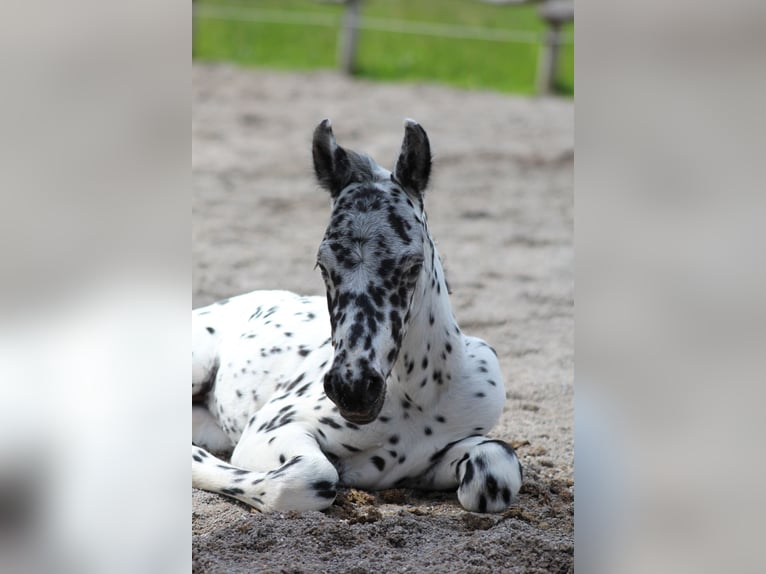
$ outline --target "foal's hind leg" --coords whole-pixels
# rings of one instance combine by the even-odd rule
[[[193,314],[192,319],[192,393],[193,401],[202,399],[207,392],[213,387],[219,363],[218,355],[219,335],[215,327],[208,325],[213,321],[205,321]]]
[[[319,510],[329,507],[334,500],[339,477],[335,468],[321,451],[315,440],[305,428],[293,423],[282,426],[267,434],[246,430],[239,443],[230,464],[218,459],[200,447],[192,446],[192,483],[194,487],[233,497],[264,512],[296,510]],[[272,446],[278,442],[280,446],[277,450],[268,444],[272,438]],[[248,447],[241,450],[240,445]]]
[[[432,465],[417,484],[419,488],[444,489],[457,488],[458,498],[462,506],[468,510],[482,512],[498,512],[506,509],[520,490],[522,481],[522,468],[513,448],[505,442],[481,436],[472,436],[450,444],[432,456]]]
[[[219,426],[217,422],[206,406],[192,405],[192,442],[193,444],[218,453],[231,452],[233,445],[230,439]]]

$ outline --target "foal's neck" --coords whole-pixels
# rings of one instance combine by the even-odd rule
[[[427,233],[424,263],[413,299],[407,331],[394,369],[395,379],[401,390],[416,402],[424,402],[434,398],[450,387],[461,363],[463,352],[462,335],[452,310],[442,265],[432,240]]]

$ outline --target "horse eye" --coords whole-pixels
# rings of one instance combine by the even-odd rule
[[[403,275],[404,278],[409,281],[415,280],[419,274],[422,268],[422,263],[419,262],[412,265],[406,269]]]

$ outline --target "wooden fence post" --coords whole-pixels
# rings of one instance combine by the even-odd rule
[[[538,94],[551,94],[554,90],[561,43],[561,30],[564,23],[572,20],[574,16],[574,8],[572,2],[565,0],[549,0],[541,5],[538,12],[541,18],[546,21],[548,28],[546,32],[544,45],[540,55],[537,79]]]
[[[196,0],[192,0],[192,40],[191,38],[192,46],[192,61],[196,54],[195,48],[196,44],[195,42],[197,35],[197,24],[196,17],[194,12],[196,7]]]
[[[343,22],[340,32],[339,43],[339,53],[338,57],[341,70],[347,74],[354,74],[356,66],[356,55],[359,25],[362,0],[345,0],[346,8],[344,13]]]

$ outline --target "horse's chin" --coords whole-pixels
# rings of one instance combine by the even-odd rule
[[[367,414],[353,413],[340,411],[341,416],[347,421],[356,424],[363,425],[368,424],[372,422],[377,418],[377,414]]]
[[[376,420],[382,409],[385,397],[385,393],[383,393],[377,401],[366,411],[349,411],[339,407],[339,414],[347,421],[355,424],[364,425],[371,423]]]

